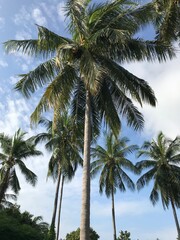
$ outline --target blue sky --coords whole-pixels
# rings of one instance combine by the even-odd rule
[[[132,143],[140,144],[146,139],[150,139],[156,136],[161,129],[168,137],[174,137],[180,133],[180,97],[179,90],[180,88],[179,73],[180,57],[179,55],[173,61],[160,64],[158,62],[150,63],[145,62],[139,63],[125,64],[125,67],[134,74],[148,81],[154,90],[159,103],[155,109],[145,105],[141,110],[145,118],[145,124],[144,131],[140,133],[135,133],[131,129],[123,128],[123,134],[130,138]],[[165,212],[160,203],[153,207],[149,201],[149,197],[150,188],[145,188],[139,193],[117,193],[115,198],[116,202],[116,213],[117,231],[123,230],[127,230],[131,232],[132,240],[154,240],[158,238],[162,240],[176,239],[176,230],[171,209]],[[59,0],[34,1],[30,0],[18,0],[14,1],[8,0],[0,0],[0,41],[1,43],[10,39],[23,39],[36,38],[37,34],[35,23],[46,27],[60,34],[67,35],[65,31],[64,15],[62,9],[64,2]],[[2,45],[0,51],[0,132],[5,132],[12,135],[20,126],[31,135],[41,130],[29,129],[29,117],[32,112],[34,107],[38,100],[38,96],[35,95],[29,100],[24,99],[21,95],[12,89],[17,80],[17,75],[32,70],[40,61],[17,53],[5,55]],[[39,176],[37,187],[33,188],[25,183],[24,179],[20,177],[22,184],[22,189],[19,195],[18,202],[21,206],[23,210],[27,210],[36,215],[42,215],[45,221],[50,222],[52,212],[55,186],[51,180],[46,183],[46,177],[49,155],[46,151],[43,157],[41,157],[27,161],[27,165]],[[79,225],[80,221],[81,189],[81,169],[79,169],[76,176],[71,183],[65,184],[63,203],[61,231],[62,239],[69,232],[76,229]],[[112,239],[111,206],[111,201],[104,196],[99,196],[97,179],[92,181],[91,212],[91,225],[98,233],[102,240],[107,240]],[[146,38],[151,31],[146,31]],[[38,146],[43,150],[43,146]]]

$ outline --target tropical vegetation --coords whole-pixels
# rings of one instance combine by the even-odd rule
[[[66,239],[64,240],[80,240],[80,228],[79,228],[75,231],[73,231],[69,233],[66,235]],[[94,228],[90,228],[90,240],[98,240],[99,238],[99,236],[95,230],[92,229]]]
[[[176,211],[176,207],[179,208],[180,206],[180,188],[179,190],[180,182],[180,169],[179,165],[180,161],[180,137],[177,137],[173,140],[168,138],[161,132],[157,135],[157,140],[148,141],[144,142],[144,143],[140,150],[138,156],[145,157],[141,161],[136,163],[136,167],[141,171],[146,170],[146,172],[139,178],[137,182],[137,186],[138,190],[149,184],[150,181],[153,181],[153,186],[152,190],[150,194],[150,200],[154,206],[158,201],[160,197],[164,208],[168,208],[170,204],[171,205],[173,212],[177,230],[178,235],[178,239],[180,239],[180,229]]]
[[[33,56],[41,56],[48,60],[42,63],[36,68],[28,73],[23,75],[16,85],[16,89],[22,92],[24,96],[29,97],[40,87],[47,86],[44,93],[31,117],[31,122],[37,122],[42,112],[54,107],[57,101],[62,109],[69,104],[72,113],[77,119],[84,119],[84,149],[83,153],[84,157],[83,165],[81,223],[80,227],[81,233],[81,240],[89,240],[90,214],[90,157],[91,135],[94,130],[100,128],[100,123],[103,121],[111,128],[114,134],[118,134],[121,125],[120,114],[126,117],[128,124],[136,129],[142,129],[144,120],[142,115],[134,104],[134,100],[141,105],[145,102],[153,106],[157,103],[153,92],[148,83],[132,74],[122,67],[122,63],[127,62],[145,60],[152,61],[156,59],[162,61],[173,57],[174,53],[171,47],[159,41],[145,41],[135,36],[142,27],[147,24],[150,19],[152,14],[137,6],[134,2],[118,0],[98,4],[91,4],[91,1],[85,0],[77,1],[67,0],[65,10],[68,21],[67,27],[72,38],[60,36],[41,26],[38,26],[38,39],[24,40],[10,40],[4,44],[7,52],[18,51]]]
[[[43,141],[47,141],[46,145],[45,145],[48,150],[52,152],[51,158],[50,158],[49,162],[48,177],[52,177],[57,183],[55,196],[54,203],[54,208],[50,228],[50,232],[49,234],[54,236],[56,216],[58,211],[57,237],[55,238],[59,239],[60,224],[60,220],[63,190],[64,186],[64,182],[66,179],[70,181],[74,177],[76,169],[77,169],[78,165],[82,165],[82,159],[80,155],[81,150],[82,140],[81,131],[78,131],[79,134],[77,136],[77,130],[79,126],[76,128],[75,120],[65,112],[59,115],[56,112],[54,115],[54,120],[52,121],[44,118],[40,119],[39,124],[44,125],[46,128],[47,132],[41,133],[36,136],[35,142],[38,143]],[[59,210],[58,209],[58,205],[59,189],[60,193]],[[60,181],[61,183],[61,191],[60,188]]]
[[[128,188],[135,191],[135,185],[129,175],[129,171],[142,173],[136,185],[139,190],[152,181],[154,186],[149,197],[154,206],[160,197],[164,208],[172,207],[178,234],[178,239],[180,240],[180,229],[176,211],[180,204],[180,193],[179,189],[180,177],[179,165],[180,157],[180,141],[179,137],[173,140],[166,138],[164,134],[160,133],[157,139],[145,143],[139,151],[138,157],[147,157],[134,165],[129,157],[137,149],[137,145],[128,145],[128,138],[120,138],[119,135],[124,122],[135,130],[142,130],[144,125],[144,119],[136,104],[142,107],[145,103],[155,107],[157,102],[154,92],[147,82],[125,69],[124,64],[136,61],[165,61],[174,57],[175,53],[173,42],[179,41],[180,5],[179,0],[153,0],[141,6],[136,1],[122,0],[103,1],[100,3],[89,0],[66,0],[65,9],[68,36],[61,36],[42,26],[37,25],[38,33],[37,39],[21,40],[10,40],[4,43],[7,52],[19,52],[33,57],[42,58],[42,62],[28,73],[20,75],[20,79],[14,88],[28,98],[40,89],[44,91],[31,117],[31,124],[39,123],[46,128],[45,132],[24,140],[26,133],[19,129],[12,138],[4,133],[0,133],[0,195],[0,228],[4,226],[8,234],[0,235],[7,239],[59,240],[60,220],[64,181],[73,179],[77,168],[83,161],[81,219],[80,228],[66,236],[66,240],[96,240],[100,237],[90,226],[90,173],[93,177],[100,172],[99,191],[112,199],[112,216],[114,235],[114,240],[119,239],[130,239],[130,233],[121,231],[118,238],[116,233],[115,210],[114,196],[117,190],[124,191]],[[39,142],[46,142],[45,147],[52,152],[49,162],[48,175],[57,182],[51,223],[49,228],[45,223],[43,230],[40,228],[39,217],[35,218],[27,212],[21,214],[18,207],[9,201],[9,197],[16,199],[20,189],[20,185],[16,171],[17,166],[29,184],[35,186],[38,177],[23,163],[26,158],[39,156],[43,154],[35,148]],[[155,31],[153,40],[144,40],[138,37],[140,31],[148,26],[153,25]],[[105,145],[101,146],[97,142],[104,128],[106,132]],[[48,111],[53,116],[51,120],[42,118],[42,114]],[[58,212],[57,235],[54,228]],[[18,220],[17,224],[13,221],[16,214]],[[7,194],[8,190],[12,190],[13,194]],[[95,160],[91,164],[91,156]],[[20,221],[23,229],[20,228]],[[33,229],[29,229],[30,224]]]
[[[20,212],[20,207],[16,205],[14,205],[9,208],[1,209],[0,212],[0,235],[2,240],[10,240],[8,239],[15,240],[33,240],[31,239],[38,240],[44,240],[46,237],[48,230],[48,224],[44,222],[42,222],[42,217],[40,216],[34,217],[33,215],[26,211],[24,212]]]
[[[91,163],[91,175],[93,176],[100,172],[99,183],[99,191],[102,195],[103,190],[108,198],[111,197],[112,205],[112,216],[113,230],[114,234],[113,235],[113,239],[115,240],[117,239],[116,228],[115,213],[115,209],[114,196],[117,190],[120,190],[121,192],[125,192],[127,187],[128,188],[135,191],[135,185],[131,179],[126,172],[125,169],[136,173],[136,169],[132,162],[128,158],[128,154],[132,153],[137,149],[137,145],[128,145],[129,140],[126,138],[117,138],[111,133],[105,137],[105,149],[99,145],[96,146],[96,148],[92,148],[92,157],[96,159],[95,161]]]
[[[18,129],[12,137],[4,133],[0,133],[0,145],[1,149],[0,156],[0,204],[4,201],[7,196],[6,194],[9,187],[16,195],[21,190],[20,185],[16,171],[17,166],[18,166],[25,178],[27,182],[31,184],[34,187],[37,181],[37,176],[28,168],[26,166],[24,162],[27,158],[42,155],[40,151],[36,149],[36,145],[34,141],[34,137],[32,137],[25,139],[25,135],[27,134],[20,129]]]

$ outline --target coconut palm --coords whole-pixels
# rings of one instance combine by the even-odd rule
[[[42,153],[36,149],[36,145],[33,137],[29,138],[25,140],[24,138],[25,138],[26,133],[20,130],[20,129],[13,135],[15,136],[11,137],[3,133],[0,133],[0,144],[1,148],[0,159],[0,203],[5,199],[5,195],[8,188],[11,188],[16,194],[18,193],[20,189],[20,185],[16,172],[16,166],[18,166],[21,172],[24,176],[27,182],[34,186],[36,186],[35,185],[37,181],[37,177],[31,170],[27,168],[24,162],[24,160],[30,157],[35,157],[41,155]]]
[[[5,48],[8,52],[20,51],[25,54],[33,56],[41,56],[48,60],[40,64],[38,67],[26,74],[21,75],[21,78],[16,85],[16,89],[22,92],[26,97],[30,97],[37,89],[46,86],[45,92],[31,117],[32,122],[37,122],[42,112],[54,107],[55,103],[60,102],[62,110],[70,102],[72,113],[76,116],[78,124],[79,119],[84,120],[84,150],[82,196],[81,227],[81,240],[89,240],[90,213],[90,149],[92,132],[99,127],[102,120],[110,126],[115,134],[118,134],[120,127],[120,115],[126,117],[128,124],[136,129],[141,129],[143,126],[143,117],[134,104],[132,99],[142,105],[143,101],[153,106],[157,103],[153,91],[145,81],[135,76],[119,65],[125,62],[147,60],[149,61],[157,59],[161,61],[174,56],[173,50],[166,45],[162,45],[160,42],[146,41],[135,37],[141,26],[146,24],[152,16],[143,8],[138,8],[135,3],[125,0],[115,0],[103,3],[92,4],[90,0],[67,0],[65,8],[68,21],[68,28],[71,38],[60,36],[39,25],[38,27],[38,39],[32,40],[12,40],[5,43]]]
[[[59,116],[55,110],[54,118],[52,122],[47,119],[42,119],[38,122],[46,127],[47,131],[46,133],[40,133],[36,138],[36,142],[47,141],[46,146],[48,150],[52,151],[52,155],[49,162],[49,166],[48,177],[53,177],[54,180],[57,180],[56,192],[54,202],[54,207],[51,224],[51,231],[54,231],[55,223],[57,212],[60,183],[61,181],[61,190],[58,215],[57,236],[57,240],[59,237],[60,215],[61,210],[63,190],[64,184],[64,180],[70,180],[74,177],[78,164],[82,164],[82,159],[79,152],[82,147],[82,131],[79,131],[77,127],[73,118],[66,112],[62,113]]]
[[[179,165],[180,161],[180,138],[178,137],[173,140],[166,138],[164,134],[160,132],[157,137],[157,140],[153,140],[150,142],[145,142],[139,151],[138,157],[143,156],[146,158],[136,164],[137,168],[141,171],[143,170],[147,170],[139,179],[137,182],[137,187],[139,190],[145,186],[149,184],[150,181],[153,181],[153,188],[150,194],[150,199],[153,205],[155,205],[161,196],[161,198],[164,209],[169,207],[171,205],[173,212],[178,234],[178,239],[180,239],[180,229],[175,207],[180,207],[180,192],[179,188],[180,184],[180,169]]]
[[[99,190],[101,194],[105,191],[105,193],[108,198],[111,197],[112,201],[112,218],[114,234],[114,240],[118,239],[117,238],[116,233],[115,214],[114,199],[114,195],[118,189],[123,192],[126,191],[126,187],[134,191],[135,186],[132,180],[124,170],[125,169],[130,170],[128,171],[136,172],[136,169],[133,164],[128,158],[128,154],[131,153],[137,149],[137,145],[128,145],[129,140],[125,137],[121,138],[116,138],[112,134],[106,135],[105,142],[105,148],[99,145],[96,146],[96,148],[92,148],[92,156],[97,159],[91,163],[91,172],[92,176],[93,176],[100,172],[99,186]]]

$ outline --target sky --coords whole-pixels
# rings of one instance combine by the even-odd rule
[[[124,66],[134,74],[146,80],[154,90],[158,103],[156,108],[149,107],[144,105],[141,110],[144,115],[145,123],[143,132],[135,132],[125,126],[122,130],[122,134],[130,139],[132,143],[141,144],[145,140],[149,140],[156,137],[159,131],[163,131],[165,135],[171,138],[175,138],[180,132],[180,96],[179,92],[180,86],[180,72],[179,68],[180,64],[180,56],[178,53],[175,59],[160,64],[157,62],[150,63],[146,62],[126,64]],[[176,229],[171,209],[164,211],[160,202],[154,207],[152,205],[149,200],[150,186],[139,192],[135,192],[117,193],[115,197],[117,232],[124,230],[131,232],[131,240],[155,240],[158,238],[161,240],[172,240],[176,239]],[[0,0],[0,42],[2,43],[11,39],[28,39],[37,37],[37,33],[36,24],[42,25],[61,35],[67,36],[66,25],[64,21],[64,14],[62,8],[65,2],[58,0],[47,0],[41,1],[25,0]],[[18,79],[18,74],[26,73],[35,67],[41,60],[25,56],[20,53],[6,54],[1,43],[0,52],[0,132],[4,132],[11,135],[20,127],[30,135],[35,134],[44,129],[30,129],[29,117],[38,101],[38,94],[32,96],[30,100],[25,99],[18,93],[13,90],[14,85]],[[39,215],[43,216],[44,221],[50,222],[52,214],[55,186],[52,180],[46,181],[47,167],[50,154],[45,151],[42,144],[39,148],[44,152],[44,156],[33,159],[26,160],[26,165],[38,175],[38,185],[34,188],[29,186],[21,175],[19,176],[21,183],[21,189],[17,202],[21,207],[22,211],[27,210],[36,216]],[[61,224],[61,238],[65,238],[66,234],[78,228],[80,223],[81,191],[81,181],[82,171],[80,168],[72,182],[65,184],[63,200]],[[98,179],[94,179],[91,184],[91,225],[97,232],[100,236],[100,240],[107,240],[112,239],[111,200],[106,198],[105,195],[100,196],[98,188]],[[151,31],[146,31],[146,38]],[[132,155],[132,161],[137,161]],[[138,177],[133,177],[136,182]],[[180,218],[179,210],[177,212]]]

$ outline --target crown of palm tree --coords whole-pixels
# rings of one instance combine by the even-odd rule
[[[138,154],[139,157],[142,156],[146,157],[146,159],[139,162],[135,165],[141,170],[147,169],[148,171],[141,176],[137,182],[138,189],[140,189],[153,180],[153,188],[150,195],[150,199],[154,205],[159,199],[160,194],[164,208],[168,207],[170,202],[171,197],[176,205],[179,207],[180,205],[179,199],[180,193],[179,189],[180,179],[180,169],[178,165],[180,161],[180,138],[178,137],[173,140],[166,138],[164,134],[161,131],[158,135],[157,140],[153,140],[150,142],[145,142]]]
[[[133,37],[139,31],[140,25],[148,23],[142,17],[151,15],[147,8],[137,8],[135,3],[124,0],[118,0],[106,3],[98,4],[89,4],[90,1],[67,1],[65,10],[69,21],[68,29],[71,34],[72,38],[66,38],[58,35],[41,26],[38,26],[38,40],[13,40],[9,41],[4,44],[7,51],[21,51],[26,54],[36,56],[40,56],[51,59],[41,64],[31,72],[21,75],[21,79],[16,85],[16,89],[21,91],[27,98],[39,88],[39,87],[49,84],[44,93],[32,116],[32,121],[37,121],[41,113],[54,106],[54,102],[60,102],[62,108],[72,100],[72,112],[83,119],[85,107],[85,89],[90,89],[91,97],[92,120],[92,124],[97,125],[99,117],[104,118],[114,131],[119,129],[120,123],[119,117],[117,111],[127,118],[128,123],[136,129],[142,128],[143,122],[143,118],[141,114],[134,105],[130,97],[142,105],[142,102],[146,102],[154,106],[156,101],[152,90],[145,81],[135,76],[118,64],[120,63],[139,60],[152,60],[157,59],[161,61],[173,56],[173,50],[169,46],[160,44],[159,42],[147,41]]]
[[[6,195],[4,195],[8,187],[11,187],[13,191],[17,194],[19,192],[20,188],[20,184],[18,178],[16,174],[16,168],[14,167],[18,166],[22,174],[24,175],[27,182],[34,186],[35,185],[37,181],[37,177],[31,170],[27,168],[24,162],[24,160],[28,158],[29,157],[33,157],[41,155],[42,153],[36,149],[36,145],[34,141],[34,137],[29,138],[25,140],[24,138],[26,134],[27,133],[23,132],[19,129],[14,135],[15,136],[11,137],[3,133],[0,133],[0,147],[1,145],[0,162],[0,203],[5,196]]]

